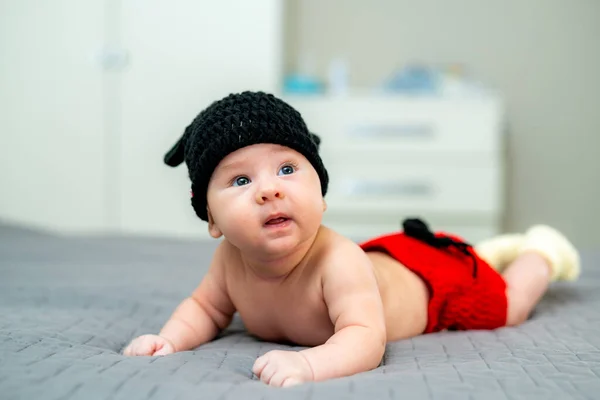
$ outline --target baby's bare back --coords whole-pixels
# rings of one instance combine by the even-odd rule
[[[418,276],[387,254],[376,252],[366,252],[373,265],[383,303],[386,323],[387,340],[392,341],[412,337],[423,333],[427,324],[427,310],[429,298],[428,290],[424,282]]]

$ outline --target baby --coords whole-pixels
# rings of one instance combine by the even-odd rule
[[[285,386],[346,376],[373,369],[380,364],[387,342],[444,330],[488,329],[517,325],[526,320],[552,281],[577,279],[580,269],[579,256],[572,244],[556,230],[544,225],[533,226],[526,233],[499,236],[472,247],[455,235],[432,231],[419,219],[406,219],[402,230],[358,244],[322,225],[328,181],[328,174],[318,153],[319,138],[308,130],[300,114],[279,98],[260,92],[245,92],[231,95],[212,104],[197,116],[164,159],[171,167],[186,162],[191,180],[192,205],[198,217],[208,223],[208,231],[213,238],[224,237],[216,250],[208,271],[192,294],[179,305],[158,335],[144,335],[134,339],[123,351],[126,356],[160,356],[193,349],[211,340],[231,322],[234,313],[238,312],[248,332],[265,341],[289,342],[308,347],[300,351],[271,351],[256,359],[253,373],[268,385]]]

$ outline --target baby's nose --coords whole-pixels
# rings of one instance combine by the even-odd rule
[[[264,188],[257,193],[257,201],[259,204],[263,204],[268,201],[271,201],[277,199],[283,199],[284,195],[280,187],[273,185]]]

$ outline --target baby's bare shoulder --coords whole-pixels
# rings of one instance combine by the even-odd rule
[[[229,276],[239,270],[239,266],[241,262],[239,250],[224,238],[218,245],[211,260],[210,272],[217,274],[224,278]]]
[[[357,243],[329,228],[325,228],[320,240],[322,241],[319,246],[318,258],[315,262],[320,265],[319,269],[325,273],[332,269],[336,270],[340,268],[345,268],[349,265],[353,265],[359,268],[366,268],[371,269],[371,262],[364,252]]]

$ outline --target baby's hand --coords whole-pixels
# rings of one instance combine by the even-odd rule
[[[166,338],[156,335],[143,335],[136,338],[124,349],[123,354],[127,356],[163,356],[169,354],[174,353],[175,349],[172,343]]]
[[[262,381],[272,386],[285,387],[294,385],[313,380],[314,376],[311,366],[305,356],[298,352],[288,351],[273,350],[258,358],[254,364],[252,371]]]

